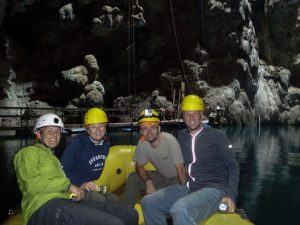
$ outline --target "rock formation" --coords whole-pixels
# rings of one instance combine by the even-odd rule
[[[159,96],[165,96],[166,101],[172,102],[174,95],[178,96],[181,83],[185,82],[185,93],[197,93],[202,96],[211,110],[216,110],[217,105],[224,108],[224,114],[232,124],[243,125],[255,124],[259,120],[265,124],[299,124],[300,53],[299,22],[300,1],[292,0],[266,0],[262,1],[246,0],[203,0],[180,1],[157,0],[149,1],[127,0],[84,0],[68,2],[52,1],[20,0],[22,1],[1,1],[0,6],[0,39],[1,53],[0,57],[1,87],[0,92],[1,106],[14,106],[11,102],[20,102],[19,106],[25,106],[32,101],[40,101],[56,107],[89,107],[94,105],[112,107],[114,100],[121,96],[134,96],[133,111],[138,111],[138,102],[150,101],[152,90],[159,89]],[[20,89],[25,91],[21,94],[16,94]],[[83,66],[81,60],[85,57]],[[15,76],[11,78],[12,70]]]

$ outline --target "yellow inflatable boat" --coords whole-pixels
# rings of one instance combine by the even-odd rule
[[[106,162],[105,167],[100,179],[96,180],[95,182],[100,185],[106,185],[110,192],[120,193],[122,190],[129,174],[135,171],[135,165],[132,159],[136,146],[122,145],[118,145],[116,146],[112,146]],[[247,220],[243,219],[239,214],[230,214],[216,213],[198,225],[254,225]],[[10,217],[5,221],[3,225],[23,225],[22,213],[19,213]],[[141,207],[138,202],[135,207],[139,214],[139,225],[145,225],[142,212]],[[151,163],[145,166],[147,170],[156,170]]]

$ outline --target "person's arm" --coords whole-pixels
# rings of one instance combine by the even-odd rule
[[[138,145],[137,146],[132,159],[135,163],[135,170],[137,174],[138,174],[142,181],[143,180],[145,183],[146,178],[149,178],[144,167],[144,165],[145,165],[149,162],[146,155],[142,145],[143,141],[139,141]]]
[[[147,194],[152,193],[156,191],[156,189],[153,182],[148,175],[144,167],[149,161],[149,160],[143,148],[144,148],[142,143],[144,142],[140,141],[139,142],[135,152],[133,156],[133,161],[135,161],[135,168],[136,172],[141,179],[145,184],[146,186],[146,190]]]
[[[76,156],[76,153],[81,146],[79,142],[78,142],[75,138],[66,148],[63,153],[62,157],[61,157],[60,161],[63,167],[63,169],[66,175],[71,181],[71,182],[77,186],[81,186],[82,184],[81,179],[77,177],[75,170],[76,163],[80,162],[79,161]]]
[[[147,178],[148,180],[149,178],[144,167],[144,165],[142,165],[137,162],[136,161],[135,168],[137,173],[143,182],[146,182]]]
[[[16,155],[14,159],[14,163],[16,174],[18,181],[21,190],[29,193],[34,196],[40,193],[61,192],[67,192],[71,184],[70,180],[66,178],[63,171],[58,165],[59,161],[57,160],[57,164],[50,162],[46,165],[50,168],[47,169],[48,173],[46,174],[40,172],[40,166],[46,166],[45,163],[48,159],[47,157],[41,164],[37,150],[32,147],[24,149]],[[51,160],[49,157],[49,161]]]
[[[86,182],[81,185],[80,188],[87,191],[98,191],[99,187],[99,184],[98,186],[95,182],[91,181],[88,181],[90,182]]]
[[[135,164],[136,171],[139,176],[145,184],[146,186],[146,190],[147,194],[148,194],[152,193],[156,191],[156,189],[153,182],[147,174],[146,169],[145,171],[144,165],[142,165],[136,162],[136,166]]]
[[[229,207],[229,212],[234,212],[235,206],[235,201],[237,197],[238,193],[239,170],[239,167],[237,161],[236,161],[234,153],[232,149],[232,145],[228,139],[226,135],[221,132],[218,132],[218,137],[216,137],[219,141],[219,148],[221,152],[223,158],[226,164],[226,168],[228,176],[227,181],[228,179],[227,192],[226,190],[225,200]]]
[[[185,184],[187,180],[186,175],[186,171],[184,165],[184,163],[180,163],[176,164],[176,166],[177,176],[180,184],[183,185]]]
[[[186,170],[184,164],[184,160],[182,154],[181,148],[177,140],[174,136],[170,134],[169,139],[169,145],[171,149],[171,156],[175,165],[177,174],[177,177],[180,184],[183,185],[186,183],[187,179],[186,174]]]

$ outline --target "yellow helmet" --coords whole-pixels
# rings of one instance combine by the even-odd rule
[[[93,124],[103,123],[107,123],[108,121],[108,119],[106,114],[102,109],[94,107],[95,108],[91,108],[85,113],[84,120],[84,125]]]
[[[193,111],[204,110],[204,104],[202,98],[196,95],[187,95],[182,101],[181,106],[181,110],[184,111]]]
[[[141,124],[143,122],[160,122],[159,114],[154,110],[152,109],[147,109],[143,110],[143,111],[139,113],[138,120],[139,124]]]

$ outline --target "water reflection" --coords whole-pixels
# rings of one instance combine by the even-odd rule
[[[13,159],[14,155],[23,145],[32,141],[32,143],[34,139],[26,141],[22,139],[15,137],[5,137],[1,136],[0,139],[0,161],[1,181],[2,185],[0,185],[1,202],[0,204],[1,208],[0,213],[0,222],[2,221],[1,219],[6,217],[9,208],[13,208],[18,205],[20,201],[21,195],[18,188],[15,176],[13,165]]]
[[[300,165],[300,153],[288,152],[288,165],[292,167],[299,167]]]
[[[249,218],[257,225],[276,224],[274,225],[290,224],[288,225],[298,224],[300,204],[299,200],[300,196],[300,127],[263,127],[259,130],[256,128],[243,128],[243,129],[227,127],[222,129],[226,132],[233,144],[235,153],[240,166],[240,175],[239,196],[237,201],[238,207],[245,209]],[[1,199],[5,199],[9,196],[9,201],[1,201],[1,213],[0,224],[6,216],[8,209],[12,208],[18,204],[21,197],[16,182],[13,167],[13,155],[22,147],[33,143],[35,139],[20,136],[8,137],[0,136],[0,166],[3,185],[0,185],[1,189]],[[109,133],[111,145],[122,144],[135,144],[140,136],[137,130],[131,132],[114,130]],[[61,143],[59,147],[56,151],[57,156],[60,157],[66,144],[72,139],[72,135],[64,135]]]
[[[239,161],[241,173],[240,178],[240,183],[238,205],[246,209],[249,217],[257,224],[298,224],[299,214],[295,211],[300,208],[300,202],[294,200],[300,198],[300,171],[299,162],[292,165],[288,162],[291,155],[299,157],[300,149],[300,129],[295,127],[263,127],[260,132],[254,128],[246,128],[242,129],[230,128],[224,129],[234,144],[237,157]]]

